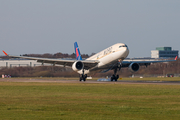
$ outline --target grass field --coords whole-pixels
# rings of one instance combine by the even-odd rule
[[[170,85],[130,84],[98,84],[76,83],[32,83],[10,82],[0,82],[0,119],[5,120],[18,120],[23,119],[27,120],[52,119],[71,119],[102,120],[106,119],[135,120],[175,120],[180,120],[180,85]]]

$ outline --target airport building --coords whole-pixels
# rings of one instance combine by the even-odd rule
[[[166,58],[176,58],[174,57],[178,56],[179,51],[177,50],[172,50],[172,48],[170,47],[157,47],[156,50],[152,50],[151,53],[151,58],[163,58],[161,57]]]
[[[20,59],[0,59],[0,68],[5,67],[26,67],[30,66],[28,67],[42,66],[42,63],[38,63],[36,60],[32,60]],[[50,64],[43,64],[46,65],[52,65]]]

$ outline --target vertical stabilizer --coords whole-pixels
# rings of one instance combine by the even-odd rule
[[[82,59],[79,48],[77,42],[75,42],[74,45],[75,50],[76,60],[82,60]]]

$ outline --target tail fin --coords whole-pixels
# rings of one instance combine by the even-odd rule
[[[79,48],[77,42],[75,42],[74,45],[75,50],[76,60],[82,60],[82,59]]]

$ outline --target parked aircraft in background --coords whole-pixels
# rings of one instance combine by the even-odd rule
[[[119,75],[117,75],[117,70],[119,70],[124,67],[128,67],[130,71],[131,71],[135,72],[139,70],[140,66],[144,65],[147,66],[151,64],[152,63],[163,62],[167,62],[174,61],[178,58],[176,56],[175,60],[151,60],[147,59],[139,60],[130,60],[132,59],[125,60],[129,53],[129,50],[127,45],[122,43],[118,43],[109,47],[98,53],[84,60],[82,59],[79,48],[77,42],[75,42],[74,44],[76,59],[76,60],[55,59],[43,58],[31,57],[21,56],[17,56],[9,55],[4,51],[3,50],[4,54],[11,57],[28,59],[33,60],[37,60],[37,62],[53,64],[54,65],[58,64],[59,65],[67,66],[71,66],[73,70],[80,74],[80,81],[86,81],[87,75],[87,74],[91,72],[91,71],[102,70],[102,72],[106,72],[110,70],[114,70],[114,74],[111,77],[111,81],[115,80],[116,82],[119,77]]]

